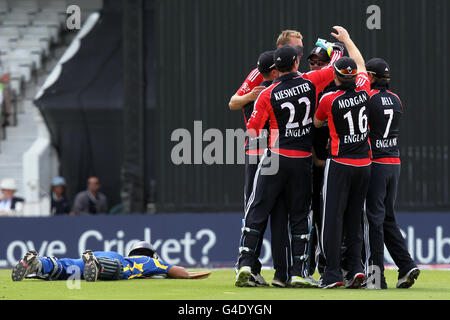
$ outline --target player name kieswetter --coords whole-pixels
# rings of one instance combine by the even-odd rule
[[[274,96],[276,100],[277,101],[299,95],[311,90],[311,88],[308,83],[304,83],[295,87],[279,91],[280,92],[274,92]]]

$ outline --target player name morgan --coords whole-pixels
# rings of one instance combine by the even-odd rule
[[[363,93],[361,94],[351,98],[340,100],[339,101],[339,109],[342,109],[359,105],[364,102],[368,100],[368,95]]]

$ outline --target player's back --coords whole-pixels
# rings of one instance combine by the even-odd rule
[[[322,101],[328,100],[328,103],[331,103],[331,119],[329,119],[329,123],[331,142],[330,154],[332,158],[364,159],[368,158],[370,147],[368,141],[368,112],[367,107],[369,99],[369,95],[366,90],[352,89],[348,90],[344,90],[337,86],[337,90],[329,93],[323,96]]]
[[[125,263],[123,271],[127,278],[128,279],[147,277],[150,277],[156,275],[166,275],[168,271],[172,266],[161,261],[147,256],[132,256],[128,257],[125,257],[126,265]]]
[[[302,152],[311,152],[312,143],[311,130],[313,119],[314,110],[316,103],[316,89],[312,82],[301,75],[297,73],[290,73],[279,78],[268,90],[270,90],[270,100],[273,112],[270,118],[270,126],[272,130],[274,129],[278,130],[278,134],[275,138],[271,136],[271,147],[276,151],[278,148],[280,153],[289,156],[301,155]]]
[[[400,156],[399,149],[398,140],[400,128],[400,121],[403,111],[402,103],[397,95],[385,88],[374,88],[370,93],[370,98],[368,106],[369,110],[369,122],[370,132],[369,136],[371,144],[373,159],[392,158],[397,158]]]
[[[172,265],[167,264],[162,261],[146,256],[131,256],[125,257],[116,252],[110,251],[95,251],[94,254],[97,258],[102,257],[102,258],[117,259],[121,262],[123,269],[122,279],[129,279],[145,277],[150,277],[154,275],[165,275]]]

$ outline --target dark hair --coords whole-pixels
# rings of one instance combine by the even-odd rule
[[[300,62],[299,61],[298,56],[297,59],[292,60],[292,64],[291,64],[288,66],[276,67],[277,70],[282,73],[290,72],[292,69],[296,61]]]
[[[373,74],[375,81],[377,82],[384,83],[382,82],[389,83],[391,79],[389,78],[391,77],[377,77],[377,76]]]
[[[289,66],[291,67],[286,67],[286,66],[278,68],[277,69],[278,71],[282,73],[289,72],[292,70],[293,65]]]
[[[371,84],[371,86],[372,88],[377,87],[386,87],[384,88],[389,89],[389,86],[390,78],[380,78],[375,77],[374,76],[375,82]]]
[[[341,83],[340,87],[343,89],[348,90],[354,90],[356,87],[356,76],[352,78],[345,78],[340,76],[336,73],[337,78]]]
[[[269,77],[272,71],[277,69],[274,69],[270,70],[271,71],[265,73],[261,73],[261,75],[264,77],[262,78],[266,78]]]

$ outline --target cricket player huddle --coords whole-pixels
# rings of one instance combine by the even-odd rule
[[[384,59],[374,58],[366,62],[344,27],[335,26],[332,35],[337,41],[333,43],[319,39],[308,58],[311,71],[303,74],[298,69],[303,53],[303,38],[300,32],[286,29],[277,37],[276,50],[261,53],[256,67],[228,103],[231,110],[243,110],[247,130],[244,197],[244,215],[236,270],[235,285],[239,287],[269,286],[260,273],[261,265],[259,258],[264,233],[270,217],[272,255],[275,272],[272,285],[278,287],[312,288],[334,288],[343,286],[347,288],[388,289],[384,273],[384,244],[398,267],[397,288],[410,288],[421,273],[407,251],[405,242],[396,223],[394,209],[401,166],[398,141],[400,120],[403,110],[400,98],[389,90],[390,68]],[[265,171],[276,159],[278,166],[276,172]],[[318,282],[312,276],[317,269],[320,275]],[[345,48],[349,56],[343,56]]]
[[[400,98],[389,90],[390,68],[382,58],[373,58],[366,63],[344,27],[335,26],[332,35],[337,41],[332,43],[319,38],[308,58],[311,71],[303,74],[298,69],[304,51],[301,32],[286,29],[277,37],[277,50],[260,53],[256,68],[251,72],[229,103],[230,110],[243,110],[248,136],[245,145],[244,215],[236,270],[235,285],[239,287],[257,287],[269,285],[261,275],[261,264],[259,260],[265,230],[270,220],[272,255],[275,273],[271,284],[276,287],[315,288],[334,288],[342,286],[347,288],[388,289],[384,273],[384,248],[385,244],[398,269],[397,288],[410,288],[421,272],[410,256],[396,221],[394,209],[401,164],[398,141],[400,120],[403,108]],[[149,242],[140,241],[135,243],[125,257],[118,253],[86,250],[78,259],[47,257],[39,257],[35,250],[29,250],[12,270],[12,281],[20,281],[26,278],[49,280],[70,280],[78,270],[85,281],[114,280],[160,277],[180,279],[201,279],[209,276],[210,272],[189,273],[182,267],[164,263]],[[319,282],[312,277],[317,268],[320,275]],[[349,56],[343,56],[345,48]],[[270,170],[276,162],[276,170]]]

